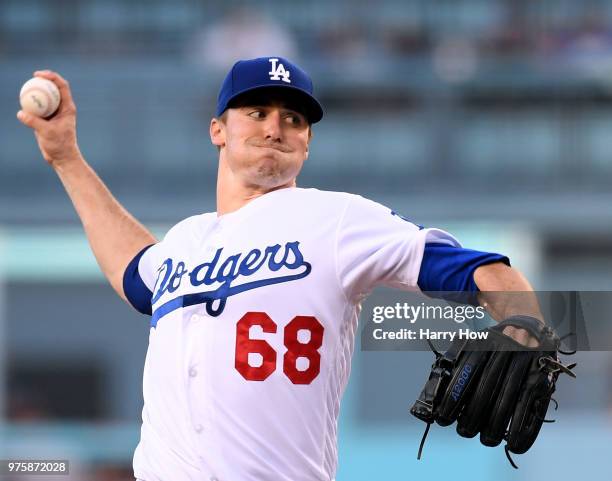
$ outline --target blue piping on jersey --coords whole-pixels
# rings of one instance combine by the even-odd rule
[[[312,267],[310,263],[304,262],[306,269],[303,273],[275,278],[261,280],[250,282],[236,286],[231,286],[223,285],[212,291],[198,293],[188,294],[169,300],[156,309],[153,313],[151,319],[151,327],[155,327],[161,318],[177,309],[191,306],[199,304],[205,304],[207,314],[214,317],[218,316],[223,312],[228,297],[250,290],[270,285],[287,282],[300,279],[310,274]],[[213,303],[218,300],[220,301],[216,308],[213,307]]]
[[[416,226],[420,229],[418,230],[423,230],[424,228],[424,226],[416,223],[412,221],[406,217],[394,210],[392,210],[390,214],[398,217],[403,220]]]

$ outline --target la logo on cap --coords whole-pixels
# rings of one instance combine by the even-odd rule
[[[290,78],[289,80],[290,75],[290,71],[285,69],[282,63],[278,63],[279,58],[270,58],[269,61],[272,65],[271,70],[269,73],[271,80],[281,80],[287,83],[291,83]]]

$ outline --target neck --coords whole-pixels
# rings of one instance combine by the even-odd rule
[[[260,186],[252,184],[246,184],[233,173],[222,159],[219,163],[216,197],[217,201],[217,215],[219,216],[236,211],[251,201],[269,192],[285,188],[295,187],[296,183],[294,179],[287,183],[279,186],[271,187]]]

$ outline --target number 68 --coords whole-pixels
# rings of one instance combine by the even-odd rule
[[[314,316],[295,316],[284,328],[284,345],[287,349],[283,357],[283,371],[293,384],[309,384],[316,378],[320,371],[321,354],[317,351],[322,345],[324,328]],[[264,333],[277,333],[277,325],[265,312],[248,312],[237,322],[235,361],[235,368],[246,380],[255,381],[264,381],[276,368],[277,353],[264,339],[250,339],[250,328],[256,325],[261,327]],[[262,365],[255,367],[248,363],[248,353],[257,353],[261,355],[263,360]],[[304,344],[297,339],[299,330],[306,330],[310,332],[310,340]],[[309,363],[307,370],[297,370],[297,361],[299,357],[308,359]]]

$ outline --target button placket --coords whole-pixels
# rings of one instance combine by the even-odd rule
[[[187,360],[186,367],[186,374],[187,392],[190,399],[190,413],[192,429],[196,436],[204,435],[205,430],[206,420],[199,415],[199,409],[194,409],[197,404],[192,403],[193,393],[202,389],[202,378],[198,377],[200,373],[202,364],[201,351],[201,346],[203,334],[206,325],[202,323],[204,316],[194,311],[189,317],[189,323],[191,327],[187,331],[186,336],[188,347],[186,354]]]

